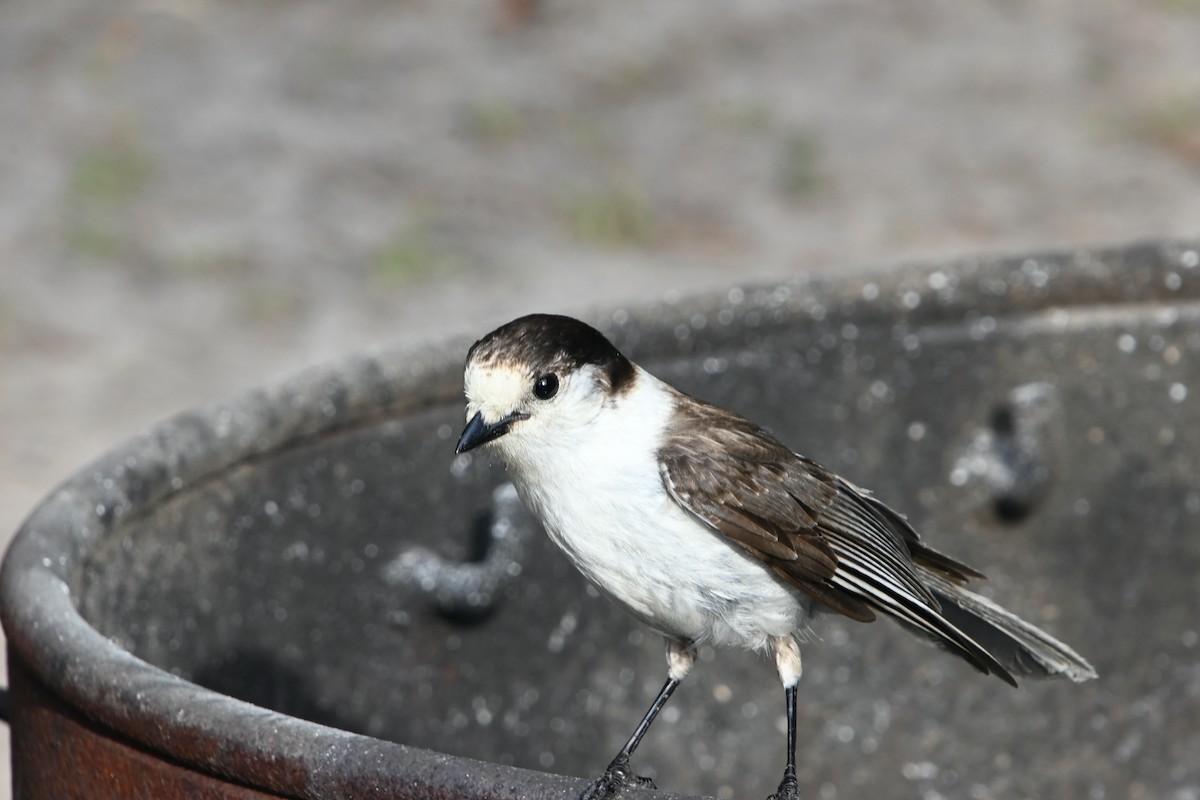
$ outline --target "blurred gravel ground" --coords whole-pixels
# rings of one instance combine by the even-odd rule
[[[454,332],[475,334],[528,309],[577,311],[843,265],[1198,233],[1200,211],[1200,4],[1194,0],[770,1],[699,5],[688,0],[520,3],[269,0],[228,4],[201,0],[43,0],[0,7],[0,534],[7,536],[53,484],[109,447],[167,415],[365,347],[415,343]]]

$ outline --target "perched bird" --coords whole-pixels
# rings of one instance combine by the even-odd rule
[[[470,348],[465,366],[466,426],[456,446],[459,454],[485,444],[504,461],[520,496],[572,562],[602,592],[667,639],[668,679],[628,741],[584,797],[615,797],[625,786],[650,784],[632,772],[629,759],[655,717],[693,665],[696,643],[770,651],[784,687],[787,716],[786,768],[773,800],[794,800],[799,794],[795,770],[796,688],[802,672],[797,636],[817,611],[832,611],[866,623],[882,613],[1015,687],[1015,676],[1064,676],[1079,682],[1096,676],[1093,668],[1070,648],[988,600],[961,587],[981,573],[928,547],[901,515],[840,476],[788,448],[750,420],[677,391],[625,357],[598,330],[570,317],[540,314],[522,317],[487,334]]]

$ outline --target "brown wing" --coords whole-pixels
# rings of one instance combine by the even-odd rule
[[[814,462],[796,454],[749,421],[721,409],[692,400],[675,420],[659,452],[660,472],[666,488],[675,501],[714,530],[759,559],[795,587],[830,608],[856,620],[869,621],[880,611],[931,637],[981,669],[1012,681],[1005,670],[983,649],[942,617],[937,599],[920,579],[918,564],[958,584],[979,573],[924,546],[904,518],[873,497]]]

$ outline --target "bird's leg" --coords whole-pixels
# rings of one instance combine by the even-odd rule
[[[694,662],[692,642],[669,640],[667,646],[668,678],[632,735],[606,769],[605,774],[593,784],[583,796],[581,800],[609,800],[616,797],[626,786],[634,785],[655,788],[653,781],[633,773],[630,764],[630,758],[659,712],[663,708],[675,689],[690,670]]]
[[[669,677],[629,740],[608,766],[603,776],[595,782],[583,796],[583,800],[608,800],[615,797],[627,786],[634,785],[655,788],[652,780],[633,773],[630,764],[630,757],[656,716],[680,682],[676,679]]]
[[[775,637],[772,641],[778,671],[785,690],[787,721],[787,759],[783,777],[775,793],[767,800],[799,800],[799,793],[795,762],[797,718],[796,699],[796,688],[802,671],[799,647],[793,636]]]
[[[767,800],[798,800],[799,796],[798,782],[796,776],[795,757],[797,716],[796,705],[796,686],[785,687],[787,715],[787,762],[782,779],[775,793]]]

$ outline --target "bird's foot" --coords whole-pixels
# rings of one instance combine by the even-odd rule
[[[799,800],[800,797],[797,778],[794,773],[786,773],[775,793],[766,800]]]
[[[580,800],[612,800],[618,796],[624,788],[629,786],[653,789],[657,788],[651,779],[634,774],[630,765],[628,756],[617,756],[608,767],[604,775],[595,782],[582,796]]]

